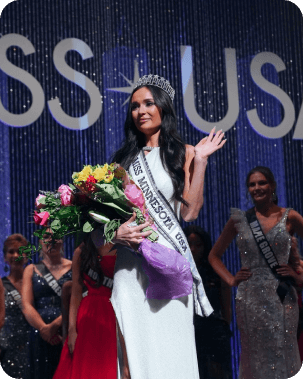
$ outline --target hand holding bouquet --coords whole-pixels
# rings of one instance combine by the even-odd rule
[[[44,227],[35,231],[33,234],[42,240],[44,235],[50,234],[53,240],[61,239],[65,236],[79,232],[90,233],[101,225],[104,226],[104,243],[111,242],[115,234],[121,223],[127,220],[136,212],[136,225],[142,224],[148,221],[152,221],[145,206],[145,202],[142,191],[129,177],[126,171],[121,167],[113,163],[109,165],[106,163],[103,165],[85,165],[81,172],[74,172],[72,176],[73,180],[73,184],[65,185],[61,185],[56,192],[41,192],[36,199],[33,217],[35,224]],[[20,250],[20,256],[24,253],[30,258],[33,250],[35,253],[38,249],[34,246],[30,244]],[[158,236],[156,232],[156,227],[153,225],[144,229],[144,231],[151,230],[152,232],[147,238],[153,242],[157,240]],[[48,227],[52,229],[53,235],[47,232]]]
[[[148,221],[150,225],[142,229],[140,236],[144,236],[144,232],[152,232],[145,238],[141,239],[138,250],[143,256],[142,265],[149,279],[149,285],[146,291],[147,298],[166,299],[174,299],[191,293],[193,281],[189,262],[178,252],[155,242],[158,238],[157,229],[147,210],[144,197],[141,190],[128,175],[122,167],[113,163],[109,165],[105,163],[104,165],[85,165],[81,172],[74,172],[72,176],[73,184],[61,185],[56,192],[41,192],[37,198],[35,204],[36,208],[33,215],[35,224],[43,227],[34,231],[34,235],[41,239],[48,235],[55,241],[73,233],[89,233],[104,226],[104,243],[112,241],[121,223],[128,226],[133,226],[132,223],[124,223],[133,216],[136,225],[144,224]],[[20,259],[26,254],[28,258],[31,258],[32,251],[36,252],[41,246],[37,248],[30,244],[19,249]],[[47,232],[50,227],[53,233]]]

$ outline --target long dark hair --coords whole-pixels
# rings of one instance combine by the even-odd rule
[[[98,274],[95,286],[100,287],[103,283],[104,275],[100,266],[100,257],[97,249],[94,244],[90,235],[90,233],[85,239],[81,246],[80,245],[81,250],[80,257],[80,277],[83,281],[84,277],[83,274],[88,272],[90,268]]]
[[[277,186],[274,176],[272,172],[268,167],[264,166],[257,166],[252,169],[251,169],[247,175],[246,180],[246,185],[247,189],[248,189],[250,177],[253,174],[258,172],[264,175],[266,179],[269,183],[271,185],[275,188],[274,189],[273,203],[277,205],[278,203],[278,198],[276,194],[276,190]]]
[[[160,155],[163,166],[170,176],[172,180],[174,191],[172,198],[186,204],[186,202],[182,197],[184,186],[184,182],[185,174],[183,169],[185,162],[185,156],[186,150],[184,142],[178,133],[176,128],[177,122],[176,114],[171,100],[168,94],[162,89],[152,85],[144,85],[136,88],[132,93],[131,96],[140,88],[145,87],[151,92],[156,105],[161,111],[161,132],[159,137]],[[125,139],[123,145],[113,156],[112,161],[119,163],[127,170],[134,159],[138,154],[141,148],[145,146],[145,136],[136,127],[133,120],[130,101],[124,126],[125,134]]]

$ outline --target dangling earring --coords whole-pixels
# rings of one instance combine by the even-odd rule
[[[272,201],[274,204],[277,200],[277,196],[275,192],[273,192],[272,195]]]
[[[4,272],[8,273],[7,272],[9,271],[9,267],[7,263],[5,262]]]

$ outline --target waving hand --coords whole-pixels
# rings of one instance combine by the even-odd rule
[[[226,140],[223,140],[224,134],[222,130],[218,131],[215,135],[215,126],[211,131],[209,135],[201,140],[194,148],[195,152],[195,156],[198,158],[206,158],[210,156],[211,154],[220,149],[221,149],[226,142]]]

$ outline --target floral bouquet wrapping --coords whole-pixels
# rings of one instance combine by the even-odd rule
[[[35,236],[42,240],[48,233],[54,241],[74,233],[89,233],[96,229],[103,229],[104,243],[111,242],[119,225],[129,219],[135,210],[137,216],[135,221],[138,225],[150,220],[152,225],[142,231],[152,230],[151,234],[143,240],[138,250],[144,258],[143,267],[149,279],[149,286],[146,292],[147,298],[170,299],[190,294],[192,290],[192,277],[189,262],[179,253],[155,242],[158,238],[157,229],[150,217],[145,204],[144,196],[141,190],[131,179],[125,170],[119,165],[106,163],[103,165],[85,165],[81,172],[74,172],[72,176],[73,183],[68,185],[61,185],[55,192],[46,192],[42,191],[36,199],[33,218],[36,225],[43,226],[34,232]],[[30,258],[33,251],[39,250],[30,243],[20,249],[20,258],[24,253]],[[53,233],[47,232],[50,227]]]

